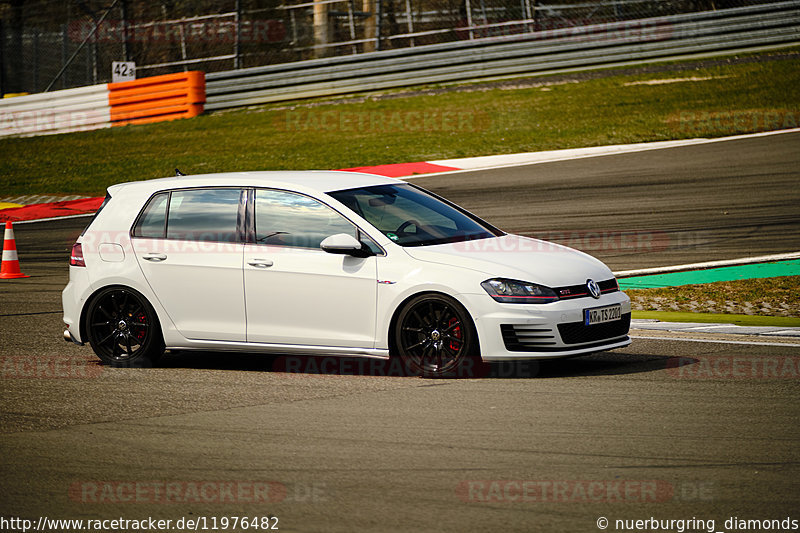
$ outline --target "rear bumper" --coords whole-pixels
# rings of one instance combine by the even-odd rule
[[[90,290],[90,284],[86,267],[80,267],[70,266],[70,277],[68,283],[62,292],[63,321],[66,328],[63,335],[65,340],[81,345],[84,344],[81,334],[80,321],[82,309],[85,302],[86,295]]]

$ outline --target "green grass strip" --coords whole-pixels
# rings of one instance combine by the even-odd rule
[[[622,290],[669,287],[748,279],[756,279],[800,275],[800,260],[789,260],[770,263],[766,263],[681,272],[632,277],[618,280]]]
[[[708,323],[727,323],[746,326],[800,327],[800,318],[792,317],[759,316],[749,315],[723,314],[717,314],[682,312],[654,311],[632,311],[632,318],[637,319],[656,319],[665,322],[685,322]]]
[[[61,193],[102,196],[107,186],[115,183],[169,176],[176,167],[188,174],[231,171],[297,169],[330,169],[501,154],[702,137],[716,137],[795,127],[800,123],[800,55],[793,49],[737,62],[695,60],[660,66],[653,72],[618,69],[590,74],[577,74],[572,78],[544,76],[477,87],[469,86],[405,94],[280,103],[208,114],[187,120],[109,128],[96,131],[34,137],[0,139],[0,196]]]

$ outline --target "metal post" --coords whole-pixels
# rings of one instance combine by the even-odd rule
[[[375,36],[376,40],[375,45],[375,50],[381,50],[381,42],[382,18],[382,0],[376,0],[376,13]]]
[[[98,44],[95,38],[95,42],[92,45],[91,49],[92,55],[91,53],[92,65],[92,85],[97,84],[98,76]]]
[[[65,65],[67,61],[67,52],[69,43],[68,38],[68,26],[69,25],[65,24],[61,26],[62,37],[61,48],[61,66]],[[61,88],[64,89],[67,87],[67,83],[66,76],[61,76]]]
[[[125,62],[131,61],[130,57],[131,57],[128,39],[129,38],[128,33],[127,8],[127,0],[121,0],[120,5],[120,11],[122,30],[122,54]]]
[[[290,44],[294,45],[298,45],[298,38],[297,25],[295,13],[294,9],[289,9],[290,21],[292,37],[292,40]]]
[[[32,49],[33,55],[33,64],[32,68],[33,72],[32,74],[33,78],[33,92],[38,92],[38,85],[39,63],[39,30],[35,28],[33,35]]]
[[[521,5],[522,15],[521,15],[524,20],[529,20],[530,18],[529,5],[527,0],[521,0]],[[530,32],[528,23],[526,22],[523,27],[524,27],[524,32],[526,33]]]
[[[6,80],[7,84],[5,89],[7,93],[23,92],[25,90],[24,83],[23,43],[22,34],[24,29],[23,4],[23,0],[15,0],[11,2],[11,11],[10,20],[7,29],[10,37],[9,52],[7,55],[7,76]]]
[[[472,40],[474,39],[474,33],[472,27],[473,26],[471,6],[470,0],[465,0],[465,4],[467,20],[467,24],[469,28],[469,39]]]
[[[183,62],[187,61],[186,44],[184,27],[183,23],[179,23],[179,28],[181,51],[181,58]],[[183,68],[184,72],[188,71],[188,66],[184,62]]]
[[[372,39],[375,35],[375,17],[376,19],[375,11],[374,0],[363,0],[362,7],[362,11],[368,14],[364,21],[364,31],[363,33],[364,39]],[[364,42],[363,49],[364,52],[370,52],[375,50],[375,42],[371,40]]]
[[[315,56],[320,57],[327,55],[328,51],[327,45],[329,42],[329,28],[328,5],[318,0],[315,0],[313,8],[314,43],[319,48],[315,48]]]
[[[407,28],[409,33],[413,34],[414,32],[413,21],[413,17],[411,4],[411,0],[406,0],[405,4],[406,6]],[[412,37],[410,40],[410,46],[413,47],[415,46],[414,38]]]
[[[348,0],[348,22],[349,26],[350,40],[353,41],[356,39],[355,31],[354,10],[354,5],[353,7],[354,0]],[[353,44],[352,47],[352,53],[357,55],[358,51],[357,45]]]
[[[235,20],[234,55],[234,69],[238,69],[241,67],[240,54],[240,44],[241,22],[241,0],[236,0],[235,5]]]
[[[3,98],[5,91],[5,63],[4,59],[5,39],[3,21],[0,17],[0,98]]]

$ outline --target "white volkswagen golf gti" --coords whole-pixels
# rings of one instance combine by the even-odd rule
[[[71,250],[69,283],[62,293],[66,340],[81,344],[88,342],[102,361],[115,366],[150,366],[168,349],[360,356],[379,358],[399,357],[414,374],[433,377],[452,375],[468,360],[483,362],[577,356],[629,345],[630,303],[609,268],[591,256],[560,245],[505,233],[441,197],[399,180],[361,173],[324,171],[235,173],[186,176],[111,185],[105,202]]]

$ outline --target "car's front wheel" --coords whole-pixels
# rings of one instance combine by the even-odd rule
[[[119,367],[151,367],[163,354],[164,346],[159,323],[154,310],[144,297],[132,289],[121,287],[110,287],[100,291],[90,300],[86,317],[86,330],[89,343],[96,354],[104,363]]]
[[[462,305],[450,297],[440,294],[423,294],[411,299],[400,312],[396,321],[394,336],[397,352],[411,373],[427,377],[476,377],[478,372],[482,368],[474,325],[469,315]]]

